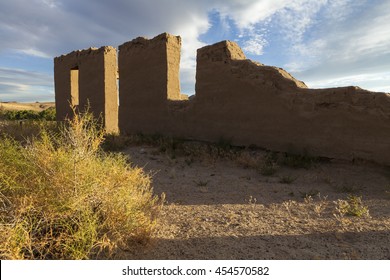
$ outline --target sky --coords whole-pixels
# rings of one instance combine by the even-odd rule
[[[230,40],[238,43],[248,58],[265,64],[283,68],[312,88],[336,87],[353,85],[374,91],[390,92],[390,0],[180,0],[0,0],[0,102],[17,101],[21,102],[54,101],[53,58],[76,50],[109,45],[116,47],[139,36],[151,38],[164,32],[182,36],[181,72],[181,92],[191,95],[195,92],[196,49],[224,40]]]

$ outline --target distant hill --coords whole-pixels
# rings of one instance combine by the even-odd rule
[[[0,102],[0,110],[16,111],[23,110],[30,110],[37,111],[37,112],[45,110],[51,107],[55,107],[55,102],[39,102],[29,103],[9,102]]]

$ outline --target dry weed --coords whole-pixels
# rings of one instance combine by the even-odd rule
[[[143,243],[148,240],[156,222],[156,216],[160,204],[157,197],[153,196],[150,184],[150,179],[141,169],[130,167],[125,156],[118,154],[106,154],[99,149],[104,137],[103,132],[91,115],[87,113],[81,115],[77,114],[61,128],[59,134],[42,129],[39,136],[29,140],[26,146],[8,138],[0,142],[0,195],[1,208],[0,217],[2,238],[0,240],[0,258],[13,259],[84,259],[102,257],[107,257],[121,249],[132,248],[128,245],[134,241]]]

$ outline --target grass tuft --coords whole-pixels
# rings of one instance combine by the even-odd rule
[[[259,170],[261,175],[266,176],[271,176],[275,174],[278,170],[279,169],[279,165],[277,163],[277,153],[272,152],[268,152],[265,157],[263,164],[260,166]]]
[[[294,182],[297,178],[298,177],[292,177],[294,176],[286,175],[288,176],[283,176],[281,177],[279,182],[283,184],[290,184]]]
[[[342,200],[340,199],[334,202],[336,205],[336,210],[341,217],[345,215],[360,217],[365,216],[369,217],[369,211],[368,207],[363,204],[361,196],[349,195],[346,200]]]

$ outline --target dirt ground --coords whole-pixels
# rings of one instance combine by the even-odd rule
[[[159,224],[151,242],[147,247],[140,246],[131,252],[127,252],[127,259],[390,259],[390,169],[369,163],[355,163],[333,160],[317,163],[308,169],[301,168],[279,167],[276,173],[270,176],[262,175],[257,168],[251,168],[249,163],[251,157],[263,158],[265,151],[249,151],[247,157],[233,160],[196,157],[172,156],[159,152],[156,147],[140,146],[133,146],[124,151],[135,165],[142,167],[152,175],[152,184],[156,194],[166,193],[166,202],[159,220]],[[369,215],[365,213],[360,217],[350,215],[344,211],[345,202],[356,206],[352,212],[356,212],[360,209],[369,209]],[[361,197],[362,204],[352,204],[351,196],[355,198]]]

